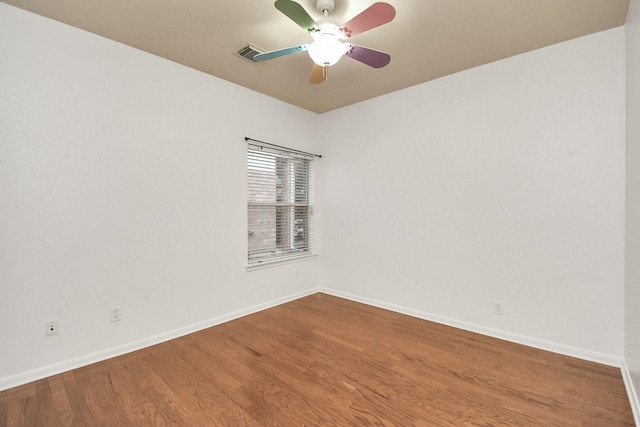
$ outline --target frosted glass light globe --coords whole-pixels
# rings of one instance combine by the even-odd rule
[[[327,28],[321,30],[320,34],[314,36],[314,41],[308,48],[309,55],[315,64],[322,66],[331,66],[338,62],[341,57],[346,53],[348,46],[338,40],[337,28]]]

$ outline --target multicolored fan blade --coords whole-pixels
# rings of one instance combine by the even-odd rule
[[[327,78],[328,68],[330,67],[325,66],[321,66],[314,63],[312,71],[310,77],[309,82],[313,84],[316,84],[324,82]]]
[[[318,31],[319,27],[316,23],[301,5],[294,1],[290,0],[277,0],[274,4],[277,9],[305,30],[309,32],[313,32]]]
[[[305,45],[301,45],[273,51],[261,53],[254,56],[253,59],[254,61],[259,62],[268,60],[291,54],[297,53],[299,52],[306,51],[309,45]]]
[[[356,45],[351,44],[349,49],[345,55],[350,57],[374,68],[381,68],[385,66],[390,62],[391,58],[389,54],[375,50]]]
[[[392,21],[396,14],[395,8],[389,4],[382,2],[377,2],[343,25],[341,28],[346,37],[351,37]]]

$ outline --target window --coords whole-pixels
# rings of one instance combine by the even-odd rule
[[[312,214],[311,195],[311,183],[313,158],[311,155],[299,154],[249,143],[248,150],[248,265],[256,265],[269,261],[311,254],[311,218]]]

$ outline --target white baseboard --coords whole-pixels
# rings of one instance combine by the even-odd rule
[[[315,288],[300,292],[259,304],[180,328],[125,344],[65,361],[12,376],[0,379],[0,391],[4,390],[75,369],[112,358],[148,347],[177,338],[248,315],[298,299],[318,292],[318,289]]]
[[[0,391],[92,364],[177,338],[288,302],[319,292],[358,302],[418,318],[524,345],[565,355],[621,368],[636,420],[636,424],[640,426],[638,398],[632,386],[631,378],[624,365],[624,360],[618,357],[537,339],[481,326],[369,298],[327,288],[313,288],[219,316],[211,319],[146,338],[83,356],[16,375],[0,379]]]
[[[632,377],[624,361],[621,368],[622,375],[625,385],[634,417],[635,423],[638,426],[640,426],[640,401],[636,392],[633,381]]]
[[[362,303],[418,318],[477,333],[543,350],[549,351],[610,366],[621,367],[623,363],[623,359],[619,357],[538,339],[494,329],[475,324],[454,319],[373,299],[327,288],[320,288],[319,292]]]

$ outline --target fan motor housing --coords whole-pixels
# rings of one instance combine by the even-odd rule
[[[324,12],[330,13],[334,10],[335,6],[335,0],[317,0],[316,7],[316,8],[319,12],[324,14]]]

